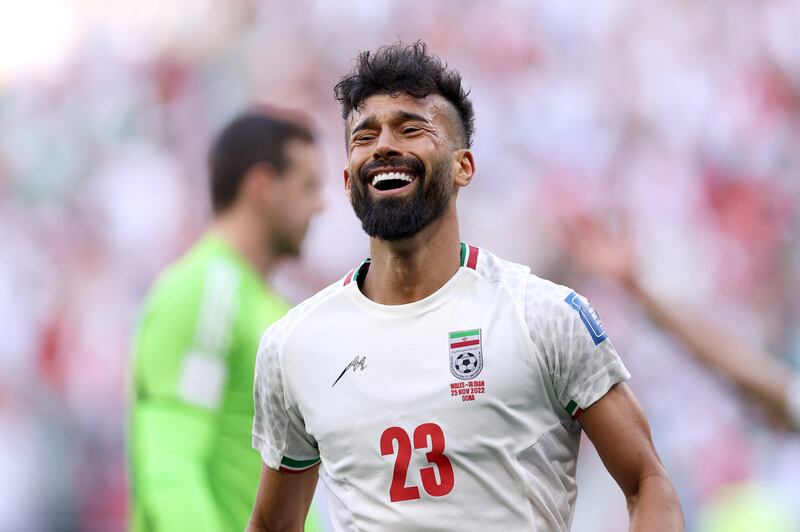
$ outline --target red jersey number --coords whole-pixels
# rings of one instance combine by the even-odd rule
[[[428,467],[421,468],[419,472],[423,488],[431,496],[438,497],[446,495],[453,489],[454,477],[452,465],[449,459],[444,455],[445,447],[445,439],[441,427],[434,423],[425,423],[415,428],[413,436],[413,449],[426,449],[426,460],[432,465]],[[407,486],[406,481],[411,455],[411,439],[406,431],[399,427],[390,427],[383,432],[380,443],[382,456],[396,454],[392,482],[389,492],[391,502],[397,502],[416,499],[420,498],[419,490],[415,485]],[[397,441],[397,451],[393,446]],[[436,469],[440,480],[437,481]]]

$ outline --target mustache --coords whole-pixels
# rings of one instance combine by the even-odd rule
[[[424,177],[425,171],[424,164],[418,159],[414,157],[402,157],[398,156],[387,159],[375,159],[364,164],[359,172],[359,175],[362,182],[367,182],[369,173],[375,170],[383,169],[388,170],[395,168],[407,168],[419,178]]]

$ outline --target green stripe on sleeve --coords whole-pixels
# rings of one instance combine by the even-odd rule
[[[566,409],[572,416],[577,411],[578,407],[577,403],[571,399],[566,408]]]
[[[287,467],[294,468],[304,468],[312,466],[320,461],[319,457],[314,459],[306,460],[295,460],[288,457],[283,457],[281,464]]]

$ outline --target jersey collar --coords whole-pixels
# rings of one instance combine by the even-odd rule
[[[466,267],[475,270],[477,269],[477,261],[479,253],[479,248],[462,242],[460,244],[460,267]],[[344,279],[343,286],[350,284],[351,282],[362,283],[368,271],[372,259],[368,257],[357,267],[351,270]]]

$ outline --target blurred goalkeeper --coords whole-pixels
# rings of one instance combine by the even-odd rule
[[[251,432],[254,409],[252,397],[255,358],[261,334],[267,326],[284,315],[290,306],[263,281],[282,258],[298,255],[312,216],[321,209],[318,157],[311,131],[300,122],[257,108],[240,115],[222,131],[214,143],[209,157],[210,187],[214,218],[206,234],[179,260],[163,272],[147,298],[135,341],[133,377],[134,383],[130,438],[133,531],[241,531],[247,525],[261,471],[260,455],[251,448]]]

